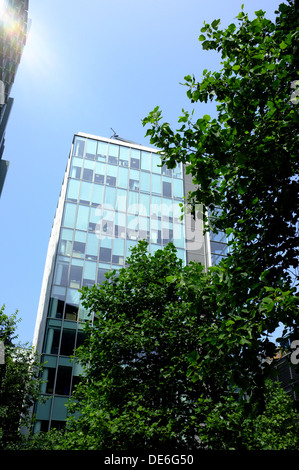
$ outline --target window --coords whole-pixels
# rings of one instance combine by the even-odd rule
[[[97,160],[100,161],[106,161],[107,152],[108,146],[108,144],[103,142],[98,142],[97,151]]]
[[[87,206],[79,205],[78,209],[78,213],[77,218],[76,228],[80,230],[84,230],[87,231],[88,227],[89,211],[89,207]]]
[[[95,284],[96,280],[96,274],[97,270],[96,267],[96,263],[92,261],[86,261],[85,264],[84,268],[83,281],[83,286],[91,286]]]
[[[72,373],[72,369],[71,367],[59,366],[58,368],[56,384],[55,394],[60,395],[67,395],[67,397],[70,393],[71,379]]]
[[[69,286],[73,288],[79,289],[81,287],[82,277],[83,265],[82,261],[74,259],[72,259],[72,263],[70,269],[69,282]]]
[[[84,148],[85,142],[86,139],[78,137],[75,137],[75,139],[73,149],[73,155],[74,155],[78,156],[83,157],[84,152]]]
[[[179,179],[174,179],[173,182],[173,196],[176,198],[183,198],[184,194],[183,184],[183,180]]]
[[[131,168],[135,169],[139,169],[140,167],[140,151],[135,149],[131,149],[131,153],[130,164]]]
[[[54,277],[54,284],[56,284],[62,286],[66,286],[67,284],[68,277],[69,259],[61,256],[58,256],[56,264],[55,272]]]
[[[97,162],[95,168],[95,176],[94,181],[97,183],[102,184],[104,183],[106,166],[105,164],[101,162]]]
[[[68,184],[66,199],[73,202],[77,202],[78,197],[79,193],[80,185],[80,181],[78,180],[73,179],[69,179]]]
[[[144,170],[150,171],[151,169],[151,154],[150,152],[142,151],[141,154],[141,169]]]
[[[65,314],[64,319],[69,320],[76,321],[78,316],[78,308],[80,299],[80,295],[77,289],[67,289],[66,303],[65,310]]]
[[[84,181],[82,181],[81,184],[80,194],[79,199],[80,197],[80,203],[84,203],[89,204],[90,200],[91,200],[92,188],[92,183]]]
[[[119,165],[124,167],[128,167],[129,165],[129,148],[127,147],[120,146],[119,149]]]
[[[100,253],[99,260],[103,262],[106,262],[110,263],[111,261],[111,249],[109,248],[101,247],[100,249]]]
[[[62,331],[61,345],[60,350],[60,355],[66,356],[70,356],[73,355],[75,343],[75,336],[76,330],[74,329],[70,329],[64,328]]]
[[[150,193],[150,185],[151,181],[150,174],[145,172],[141,171],[140,178],[140,190],[146,192]]]
[[[112,261],[112,263],[117,264],[123,264],[124,262],[124,250],[125,252],[124,245],[124,241],[125,240],[116,238],[113,242]]]
[[[54,390],[54,386],[55,376],[56,369],[54,368],[45,368],[45,373],[47,377],[46,392],[48,394],[52,394]]]
[[[116,204],[116,208],[117,210],[122,212],[126,212],[127,202],[127,191],[122,189],[117,189]]]
[[[61,229],[60,240],[59,249],[58,253],[65,256],[69,256],[71,255],[71,251],[73,235],[73,230],[64,228]]]
[[[118,176],[118,181],[117,186],[123,188],[127,188],[128,186],[128,169],[120,166]]]
[[[88,139],[86,143],[86,155],[85,153],[86,158],[94,160],[96,155],[97,141]]]
[[[99,239],[97,235],[93,233],[88,233],[86,248],[86,259],[91,260],[96,260],[98,255],[99,249]]]
[[[171,187],[171,183],[169,182],[167,182],[163,181],[163,196],[166,197],[171,197],[172,195]]]
[[[161,186],[162,180],[161,182],[161,177],[160,175],[152,174],[152,193],[159,194],[161,194]]]
[[[172,170],[167,168],[166,164],[165,166],[164,164],[162,167],[162,175],[163,175],[171,177],[172,175]]]
[[[76,209],[76,205],[71,203],[68,203],[68,201],[65,205],[63,218],[62,225],[66,227],[70,227],[73,228],[75,224]]]
[[[93,187],[93,189],[91,201],[92,205],[95,206],[101,205],[103,204],[104,186],[97,184],[96,183]]]
[[[113,164],[117,164],[118,158],[118,152],[119,148],[118,146],[113,144],[109,144],[108,158],[108,162]]]
[[[160,155],[153,153],[152,154],[152,172],[155,173],[161,174],[161,166],[160,168],[161,163],[161,159]]]
[[[114,209],[115,205],[115,197],[116,191],[114,187],[112,187],[106,186],[105,191],[105,197],[104,202],[105,206],[109,208]]]

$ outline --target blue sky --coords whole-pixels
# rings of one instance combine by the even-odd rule
[[[18,310],[21,321],[18,328],[19,342],[32,342],[49,237],[73,136],[78,131],[111,138],[114,129],[119,136],[149,146],[141,120],[158,104],[162,110],[164,118],[175,126],[182,109],[193,109],[186,97],[186,88],[180,85],[187,74],[194,74],[199,81],[204,69],[214,70],[218,68],[220,58],[216,53],[203,51],[198,40],[203,23],[220,18],[222,28],[233,22],[244,2],[244,9],[252,19],[256,10],[264,9],[270,19],[274,18],[274,12],[280,2],[272,0],[183,0],[71,0],[29,0],[29,16],[32,21],[31,28],[12,90],[15,101],[7,127],[5,152],[2,158],[11,161],[0,201],[0,244],[1,248],[0,275],[0,305],[6,304],[6,313],[10,314]],[[201,108],[196,106],[196,114],[201,114]]]

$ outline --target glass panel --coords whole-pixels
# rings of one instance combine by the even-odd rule
[[[172,199],[164,198],[162,200],[162,218],[166,220],[171,220],[172,222],[173,216],[173,210],[172,203]]]
[[[103,204],[104,188],[105,187],[99,184],[94,184],[93,189],[91,201],[93,205],[99,205]]]
[[[140,200],[139,211],[139,215],[146,216],[150,216],[150,197],[149,195],[140,193]]]
[[[130,164],[131,168],[139,169],[140,167],[140,151],[136,149],[131,149],[131,153]]]
[[[131,240],[137,240],[138,238],[139,231],[138,220],[138,216],[128,216],[127,219],[127,238]]]
[[[56,264],[54,279],[54,284],[65,286],[67,285],[68,276],[69,260],[68,258],[65,258],[61,256],[58,256]]]
[[[63,220],[62,225],[66,227],[71,227],[73,228],[75,224],[76,209],[76,205],[75,204],[67,203],[65,204]]]
[[[150,174],[145,172],[141,171],[140,178],[140,190],[143,191],[150,192],[150,185],[151,181]]]
[[[86,243],[86,232],[81,232],[76,231],[73,245],[73,251],[72,256],[75,257],[80,258],[84,258],[85,249]]]
[[[172,190],[171,183],[163,181],[163,196],[168,197],[172,197]]]
[[[85,264],[84,269],[83,282],[83,286],[91,286],[95,284],[96,280],[97,270],[97,266],[96,262],[88,261],[86,261]]]
[[[183,180],[179,179],[174,179],[173,182],[173,197],[179,198],[183,198],[184,195]]]
[[[113,242],[112,261],[112,263],[117,264],[123,264],[124,262],[124,252],[125,250],[124,245],[124,241],[125,240],[116,238]]]
[[[97,145],[97,141],[88,139],[86,143],[86,158],[95,159]]]
[[[80,202],[84,202],[88,203],[91,201],[92,187],[93,187],[92,183],[84,181],[81,182],[80,197]]]
[[[61,330],[60,327],[48,327],[47,329],[46,338],[44,344],[43,352],[47,354],[58,354],[59,345],[60,335]]]
[[[72,369],[71,367],[59,366],[58,368],[56,384],[55,394],[60,395],[69,395],[70,393],[71,378],[72,374]]]
[[[172,169],[168,169],[166,165],[163,165],[162,170],[162,175],[163,175],[171,177],[172,175]]]
[[[72,178],[76,178],[78,179],[80,178],[82,166],[83,160],[79,158],[73,157],[71,166],[70,175]]]
[[[65,309],[65,314],[64,318],[67,320],[76,321],[78,317],[78,304],[79,306],[80,297],[79,293],[77,289],[68,289],[67,292],[66,304]]]
[[[175,223],[173,225],[173,233],[174,243],[176,247],[184,248],[185,246],[185,239],[184,228],[183,224],[179,224]]]
[[[84,168],[83,171],[82,179],[86,181],[93,181],[93,170],[86,168]]]
[[[87,243],[86,248],[86,259],[92,259],[96,260],[98,255],[99,249],[99,239],[97,235],[92,233],[88,233]]]
[[[176,167],[173,170],[173,177],[176,178],[183,178],[182,168],[182,164],[180,163],[178,163]]]
[[[86,232],[88,228],[89,208],[90,207],[80,205],[78,207],[78,211],[76,228],[80,230],[86,230]]]
[[[157,217],[161,218],[161,197],[156,196],[152,196],[151,201],[151,216],[157,218]]]
[[[66,199],[71,200],[75,202],[77,202],[78,197],[79,193],[80,186],[80,182],[79,180],[69,179],[68,184]]]
[[[151,153],[149,152],[142,151],[141,154],[141,169],[144,170],[150,171],[151,169]]]
[[[94,180],[96,183],[100,183],[103,184],[105,179],[105,176],[106,166],[104,163],[100,162],[96,162],[95,172],[95,176]]]
[[[78,289],[81,287],[82,277],[83,267],[75,264],[75,260],[72,260],[72,263],[70,269],[69,282],[69,286],[73,288]]]
[[[123,167],[119,167],[118,180],[117,186],[121,187],[122,188],[127,188],[128,186],[128,169]]]
[[[128,212],[132,214],[138,214],[139,210],[139,193],[134,191],[129,191],[128,206]]]
[[[139,190],[139,171],[133,170],[131,168],[130,172],[129,187],[132,190]]]
[[[161,159],[160,155],[153,153],[152,154],[152,172],[155,173],[161,174],[161,167],[158,166],[161,165]]]
[[[118,146],[113,144],[109,144],[108,158],[108,162],[115,164],[117,164],[118,156],[119,147]]]
[[[115,200],[116,190],[115,188],[106,186],[105,193],[105,197],[104,201],[105,207],[109,207],[114,209],[115,205]]]
[[[129,149],[128,147],[124,147],[120,146],[119,151],[119,165],[121,166],[128,167],[129,165]]]
[[[75,336],[76,330],[72,329],[68,329],[64,328],[62,332],[61,346],[60,349],[60,355],[69,356],[73,355],[74,350],[75,340]]]
[[[101,161],[106,161],[107,152],[108,146],[108,144],[103,142],[98,142],[97,153],[97,159]]]
[[[126,234],[126,214],[124,213],[115,212],[115,237],[120,238],[125,238]]]
[[[161,182],[162,184],[161,176],[159,175],[152,174],[152,193],[159,194],[161,194]]]
[[[78,156],[83,157],[85,140],[86,140],[85,138],[75,137],[75,139],[73,149],[73,155],[74,155]]]
[[[116,208],[119,211],[126,212],[127,202],[127,191],[122,189],[117,189]]]
[[[92,232],[97,232],[97,228],[98,230],[100,223],[101,225],[102,213],[102,209],[100,205],[96,207],[91,207],[90,212],[90,219],[89,223],[88,230]]]
[[[72,243],[73,235],[73,230],[62,228],[61,230],[60,239],[60,243],[58,253],[65,256],[70,256],[71,254]]]

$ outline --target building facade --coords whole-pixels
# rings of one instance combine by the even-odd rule
[[[26,42],[28,23],[28,0],[2,0],[0,3],[0,196],[1,194],[9,163],[8,161],[2,159],[5,143],[5,131],[14,100],[11,96],[11,89],[14,82],[18,66],[20,62],[23,49]]]
[[[43,373],[44,382],[41,393],[47,398],[45,404],[38,403],[35,410],[36,418],[35,432],[63,426],[65,422],[67,410],[65,406],[74,386],[78,382],[81,371],[80,365],[69,358],[83,341],[83,326],[88,314],[81,305],[78,289],[84,286],[90,286],[103,281],[108,270],[123,268],[131,247],[137,244],[139,239],[147,239],[151,254],[171,241],[176,245],[178,255],[186,264],[195,259],[207,267],[216,262],[217,257],[225,255],[227,245],[221,234],[211,241],[208,234],[203,235],[203,225],[199,207],[195,218],[191,213],[181,218],[181,208],[191,187],[190,177],[186,175],[181,164],[172,170],[160,166],[160,157],[155,149],[118,139],[110,139],[79,133],[74,136],[50,238],[35,329],[34,344],[42,355],[42,362],[46,363]]]

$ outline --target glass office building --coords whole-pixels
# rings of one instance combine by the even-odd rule
[[[191,181],[180,164],[173,171],[160,166],[160,157],[156,150],[119,139],[110,139],[78,133],[74,137],[50,238],[33,343],[42,354],[42,362],[46,363],[43,373],[44,382],[41,392],[47,398],[45,403],[36,405],[36,431],[64,426],[67,410],[65,405],[81,372],[80,365],[69,358],[83,341],[83,326],[88,314],[81,305],[78,289],[103,282],[106,271],[123,267],[132,247],[142,238],[149,242],[149,251],[153,253],[171,241],[177,248],[178,255],[186,263],[194,259],[207,266],[211,265],[213,257],[225,254],[226,245],[220,240],[211,242],[207,234],[203,235],[200,210],[196,219],[191,214],[181,218],[181,206],[190,188]]]

